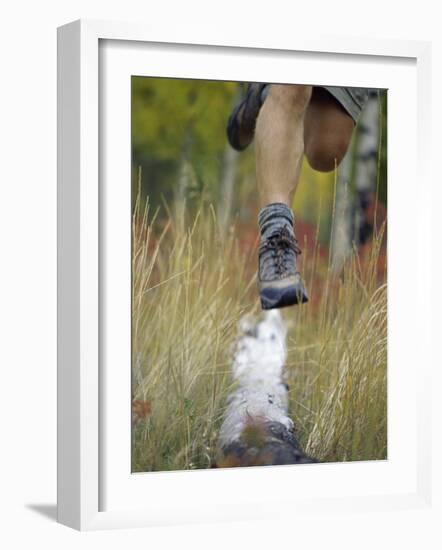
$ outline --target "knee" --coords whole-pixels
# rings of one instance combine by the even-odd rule
[[[287,110],[301,112],[305,111],[310,101],[312,90],[311,86],[285,84],[281,85],[273,84],[270,89],[269,96],[274,102],[280,105]]]
[[[350,141],[344,136],[335,136],[332,140],[322,139],[316,139],[305,144],[305,154],[310,165],[315,170],[323,172],[328,172],[334,170],[337,165],[339,165],[346,153]]]

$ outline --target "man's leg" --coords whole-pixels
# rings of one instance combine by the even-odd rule
[[[312,86],[290,85],[272,85],[258,116],[255,133],[256,155],[256,174],[259,194],[262,208],[272,203],[283,203],[290,206],[292,202],[294,192],[297,184],[304,151],[304,120],[312,92]]]
[[[349,146],[355,124],[354,120],[344,108],[325,88],[315,87],[304,119],[304,134],[305,154],[312,168],[319,171],[327,172],[333,170],[342,160]]]
[[[304,149],[304,120],[313,89],[309,86],[293,85],[272,85],[258,116],[255,132],[256,146],[256,172],[258,188],[262,208],[259,215],[259,223],[261,234],[261,241],[259,255],[259,287],[263,309],[271,309],[305,302],[308,298],[304,285],[296,266],[297,256],[300,252],[294,232],[294,216],[290,207],[299,177]]]

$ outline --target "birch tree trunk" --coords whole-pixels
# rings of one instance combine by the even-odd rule
[[[364,111],[358,144],[358,149],[357,170],[355,176],[356,198],[354,224],[355,241],[357,245],[364,244],[368,237],[370,232],[366,216],[368,206],[371,200],[377,200],[376,193],[378,173],[378,161],[380,153],[379,149],[380,145],[379,141],[380,129],[380,100],[377,92],[373,92],[370,96]]]
[[[177,183],[174,194],[174,202],[175,216],[177,227],[180,232],[184,232],[185,222],[185,218],[187,195],[190,183],[192,171],[190,162],[190,158],[192,146],[192,134],[190,129],[187,129],[184,140],[179,165]]]
[[[226,140],[226,145],[224,151],[223,158],[220,181],[219,199],[218,203],[217,214],[219,226],[223,233],[227,230],[231,217],[233,198],[233,193],[236,179],[238,159],[239,153],[230,146],[230,145]],[[241,88],[239,84],[232,103],[232,110],[242,97]]]
[[[355,161],[354,149],[355,145],[352,140],[348,151],[341,163],[339,169],[336,192],[332,238],[331,237],[332,255],[332,268],[334,272],[339,272],[352,250],[352,208],[353,210],[351,191],[349,187],[353,165]]]
[[[227,144],[224,151],[220,186],[220,196],[218,206],[218,216],[219,226],[224,234],[227,229],[231,218],[233,199],[233,192],[236,178],[238,157],[239,153],[232,148],[229,144]]]
[[[332,245],[332,269],[337,272],[341,270],[344,263],[351,254],[354,248],[365,242],[367,235],[365,212],[370,201],[376,190],[379,140],[379,97],[377,92],[372,92],[362,112],[356,128],[348,151],[339,168],[336,195],[335,211],[331,241]]]

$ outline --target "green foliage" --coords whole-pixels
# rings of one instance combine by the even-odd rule
[[[225,145],[226,112],[230,111],[237,85],[236,83],[199,80],[187,80],[156,78],[133,77],[132,88],[133,100],[132,113],[133,135],[133,148],[137,151],[150,151],[160,159],[176,159],[179,155],[188,132],[192,134],[192,155],[194,159],[219,153]]]
[[[238,87],[238,83],[200,80],[187,80],[160,78],[132,77],[132,145],[134,166],[143,166],[144,192],[148,191],[154,203],[159,200],[155,195],[159,189],[165,197],[172,191],[182,160],[190,162],[194,173],[194,186],[201,192],[204,187],[215,189],[220,176],[222,153],[227,145],[226,134],[226,122],[233,105]]]

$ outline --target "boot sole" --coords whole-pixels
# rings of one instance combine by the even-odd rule
[[[262,99],[263,90],[266,88],[267,84],[263,83],[261,84],[254,84],[255,88],[249,89],[246,96],[235,108],[229,118],[227,126],[227,135],[229,143],[236,151],[242,151],[246,149],[254,139],[254,131],[256,120],[264,100],[267,94],[266,93]],[[238,115],[241,109],[243,108],[248,110],[247,118],[243,123],[243,128],[248,137],[242,143],[239,138],[240,130],[238,119]]]
[[[261,305],[263,310],[281,308],[308,302],[308,296],[304,285],[299,275],[295,277],[295,281],[291,280],[284,284],[284,281],[279,281],[274,284],[270,283],[259,283],[260,289]]]

